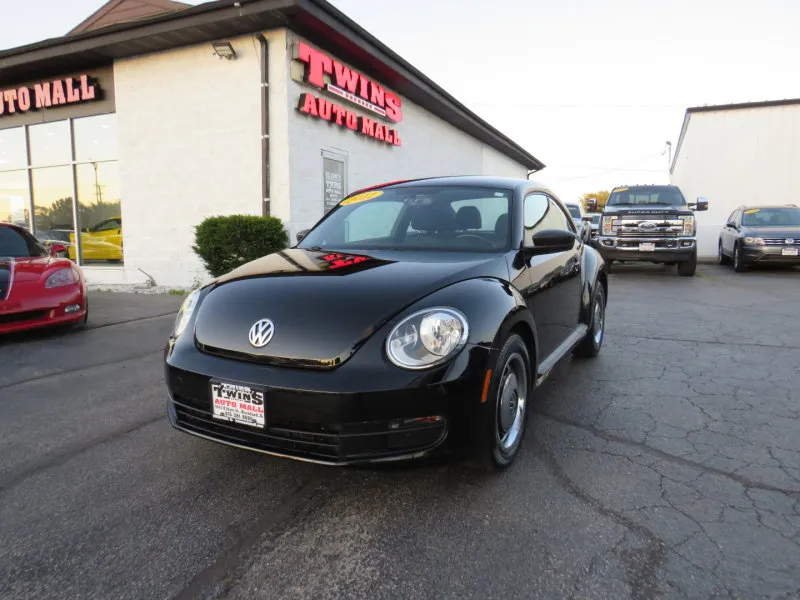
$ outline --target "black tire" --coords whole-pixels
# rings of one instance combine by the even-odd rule
[[[584,358],[592,358],[597,356],[600,351],[604,337],[605,312],[606,304],[605,292],[603,286],[598,283],[592,306],[589,328],[585,337],[573,350],[573,355]]]
[[[611,273],[614,260],[606,260],[606,265],[608,274],[609,273]]]
[[[481,405],[477,430],[478,442],[474,447],[471,464],[480,470],[492,472],[505,469],[513,463],[519,451],[525,432],[531,393],[534,381],[529,352],[522,338],[516,334],[512,334],[506,341],[499,354],[492,373],[486,402]]]
[[[723,251],[722,243],[721,240],[718,244],[718,264],[723,266],[730,264],[731,261],[730,258],[725,255]]]
[[[734,248],[733,267],[735,271],[741,273],[747,271],[747,265],[742,255],[741,245],[736,244]]]
[[[681,276],[690,277],[694,276],[696,272],[697,262],[697,256],[696,251],[688,261],[683,261],[678,263],[677,268],[678,274]]]

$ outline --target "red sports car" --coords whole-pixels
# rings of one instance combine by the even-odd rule
[[[56,257],[67,249],[63,244],[53,244],[47,249],[31,234],[24,228],[6,223],[0,223],[0,334],[53,325],[72,325],[79,327],[84,326],[88,318],[88,303],[84,276],[80,269],[71,260]]]

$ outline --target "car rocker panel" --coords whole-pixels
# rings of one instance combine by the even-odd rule
[[[545,378],[554,364],[573,349],[589,356],[597,353],[603,336],[590,331],[599,303],[605,311],[605,264],[597,252],[581,243],[575,231],[540,236],[542,248],[522,249],[522,199],[534,184],[530,181],[489,178],[448,178],[391,184],[369,194],[352,194],[309,231],[299,246],[248,263],[191,294],[184,302],[165,350],[165,378],[169,392],[168,415],[174,428],[210,440],[268,454],[333,465],[409,459],[440,451],[463,450],[498,469],[513,462],[523,433],[527,393]],[[323,248],[321,243],[353,209],[348,200],[379,197],[382,192],[403,199],[412,221],[421,231],[416,241],[433,249]],[[498,187],[497,196],[508,193],[507,225],[491,211],[491,222],[484,228],[472,215],[453,231],[448,216],[434,223],[415,214],[461,201],[456,185]],[[558,294],[574,294],[554,347],[542,356],[536,314],[548,323],[559,310]],[[438,251],[436,244],[456,244],[459,237],[477,247],[458,251]],[[539,265],[552,265],[539,288],[530,277]],[[482,251],[477,236],[496,241],[497,250]],[[395,229],[404,237],[408,227],[402,209]],[[559,260],[573,255],[566,270]],[[467,187],[465,197],[482,194]],[[539,310],[538,295],[548,299]]]

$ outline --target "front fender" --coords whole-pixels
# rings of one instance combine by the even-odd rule
[[[591,312],[592,302],[595,296],[596,290],[598,285],[603,285],[607,302],[608,300],[608,292],[607,267],[605,262],[600,253],[594,248],[589,246],[585,246],[582,261],[582,284],[581,307],[580,322],[589,324],[591,320]]]
[[[538,359],[536,352],[538,336],[535,321],[528,307],[518,290],[508,283],[494,278],[477,278],[462,281],[443,288],[419,300],[392,320],[394,325],[407,315],[422,309],[437,306],[446,306],[458,309],[466,316],[469,326],[469,336],[468,345],[479,346],[492,350],[494,356],[511,332],[519,330],[528,345],[534,365]]]

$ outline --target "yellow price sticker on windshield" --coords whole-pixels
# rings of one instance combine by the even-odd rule
[[[755,213],[760,212],[760,209],[756,208],[754,209],[749,209],[744,211],[744,214],[751,214]]]
[[[340,205],[347,205],[354,204],[370,200],[380,196],[384,193],[377,190],[355,195],[342,201]]]
[[[613,193],[623,192],[628,190],[630,188],[624,187],[622,188],[618,188],[613,190]]]

